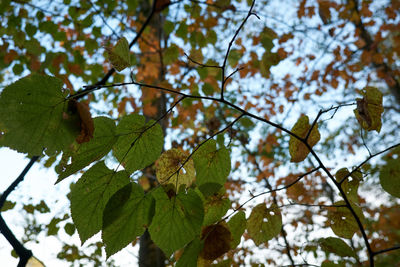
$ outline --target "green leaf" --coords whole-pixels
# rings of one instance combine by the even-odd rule
[[[129,43],[125,37],[124,37],[120,39],[119,39],[116,45],[112,48],[107,48],[106,50],[108,59],[117,71],[121,71],[126,68],[130,66]]]
[[[217,149],[215,140],[211,139],[205,143],[195,152],[193,157],[196,171],[196,184],[200,186],[207,183],[216,183],[222,185],[225,183],[231,169],[231,165],[230,156],[229,150],[224,147]]]
[[[341,186],[346,195],[352,202],[357,203],[358,201],[358,193],[357,193],[360,182],[362,179],[362,175],[359,171],[355,171],[351,176],[346,178],[341,184]],[[346,169],[348,168],[343,168],[338,170],[335,176],[335,177],[338,182],[342,181],[344,177],[346,177],[350,172]]]
[[[261,43],[263,47],[266,51],[271,51],[274,45],[272,41],[278,37],[275,31],[274,32],[271,28],[265,27],[264,28],[261,34],[260,33]]]
[[[327,216],[329,220],[331,228],[336,235],[343,238],[351,239],[356,231],[360,230],[359,229],[357,222],[350,211],[347,207],[330,207],[328,210],[328,214]],[[362,212],[360,208],[354,204],[352,206],[356,213],[359,218],[362,219],[364,218]],[[347,204],[343,201],[339,201],[334,203],[335,206]]]
[[[202,90],[205,95],[212,95],[214,92],[215,91],[213,87],[210,83],[205,82],[203,86],[202,85]]]
[[[78,231],[82,244],[89,238],[102,229],[103,211],[108,201],[114,193],[125,185],[129,183],[129,174],[125,171],[115,172],[107,168],[103,161],[100,161],[93,166],[87,171],[83,175],[71,189],[70,197],[71,205],[71,215],[74,223]]]
[[[171,149],[164,152],[161,156],[156,163],[156,176],[160,184],[171,184],[175,187],[175,191],[179,191],[180,187],[184,184],[187,188],[192,184],[196,177],[194,165],[192,158],[185,162],[190,154],[178,149]]]
[[[239,51],[241,50],[236,49],[232,49],[229,54],[228,61],[229,65],[233,68],[237,65],[242,56],[242,52]]]
[[[56,170],[59,175],[57,183],[72,174],[82,169],[87,166],[94,161],[99,160],[109,152],[112,148],[117,139],[116,132],[116,127],[114,122],[112,119],[105,117],[97,117],[93,119],[95,129],[93,137],[90,141],[81,144],[77,144],[73,149],[73,151],[64,151],[65,157],[64,161],[68,162],[69,158],[71,158],[71,163],[67,165],[63,164],[63,160],[57,167]]]
[[[280,233],[282,226],[282,219],[281,214],[279,208],[273,205],[269,208],[266,207],[265,203],[261,203],[254,207],[252,211],[250,216],[247,221],[247,230],[249,235],[257,246],[271,239]]]
[[[345,243],[342,239],[334,237],[329,237],[327,238],[322,238],[318,240],[318,243],[322,249],[323,250],[328,253],[333,253],[339,256],[343,257],[347,256],[351,257],[355,257],[356,255],[355,253],[350,246]]]
[[[203,224],[205,226],[210,225],[220,220],[226,213],[230,207],[231,203],[229,199],[223,196],[223,194],[217,194],[219,195],[215,195],[208,197],[205,201],[204,206],[205,214]]]
[[[154,126],[154,122],[152,119],[146,123],[145,117],[137,114],[132,114],[123,117],[117,127],[117,134],[119,137],[113,148],[113,152],[115,156],[122,164],[129,173],[131,173],[137,170],[142,169],[150,165],[158,158],[161,153],[163,145],[163,133],[161,127],[157,122]]]
[[[382,101],[383,97],[382,93],[378,89],[374,87],[366,87],[361,93],[364,97],[356,99],[357,101],[357,108],[353,111],[356,117],[362,128],[368,131],[376,130],[379,134],[382,125],[381,118],[383,111]]]
[[[5,212],[5,211],[13,209],[15,207],[16,203],[8,200],[6,200],[1,208],[0,212]]]
[[[55,77],[33,74],[19,80],[5,88],[0,95],[0,132],[3,133],[0,140],[2,144],[23,153],[28,153],[32,155],[41,155],[44,147],[48,156],[69,146],[79,134],[80,130],[79,117],[69,111],[66,99],[67,93],[62,91],[62,82]]]
[[[162,187],[158,187],[152,194],[156,201],[156,210],[151,224],[149,228],[149,232],[153,241],[161,248],[168,258],[174,251],[175,251],[181,248],[199,235],[203,221],[204,215],[204,211],[201,199],[196,192],[191,189],[188,190],[187,194],[183,193],[183,192],[169,198]]]
[[[291,162],[300,162],[304,160],[310,152],[306,146],[301,141],[297,139],[290,135],[289,146],[289,150],[291,157]],[[291,130],[295,134],[301,138],[305,138],[307,135],[311,127],[308,116],[302,115]],[[316,125],[315,124],[308,138],[307,143],[312,147],[317,144],[320,139],[320,134]]]
[[[105,247],[107,258],[109,257],[123,248],[133,241],[138,236],[142,235],[150,223],[153,213],[153,197],[149,194],[145,194],[141,186],[135,183],[130,183],[119,190],[110,198],[104,210],[103,217],[103,226],[102,237]]]
[[[165,49],[163,58],[164,60],[164,64],[168,65],[174,62],[178,59],[179,55],[179,51],[178,47],[174,44],[173,44]]]
[[[235,248],[240,244],[241,238],[246,228],[246,217],[244,211],[239,211],[231,218],[227,224],[228,224],[230,231],[232,234],[231,249]]]
[[[69,235],[71,236],[75,233],[75,229],[76,229],[74,225],[75,224],[70,223],[66,223],[64,227],[65,232]]]
[[[386,165],[381,168],[380,173],[379,180],[380,178],[380,183],[383,189],[390,194],[395,197],[400,198],[400,158],[395,158],[397,159],[389,159],[386,164]]]
[[[179,26],[176,32],[176,36],[181,38],[185,40],[187,40],[188,36],[187,38],[188,30],[188,26],[186,21],[181,21],[183,22],[179,23]]]
[[[171,33],[175,28],[175,23],[172,22],[168,20],[167,19],[164,23],[164,31],[165,35],[170,35]]]
[[[199,253],[200,253],[203,248],[204,244],[203,243],[199,238],[195,238],[194,240],[187,245],[186,246],[183,253],[179,259],[176,265],[176,267],[178,267],[197,266],[197,262]]]
[[[253,122],[250,118],[246,117],[242,117],[239,121],[242,126],[246,128],[249,128],[254,127],[255,124]]]

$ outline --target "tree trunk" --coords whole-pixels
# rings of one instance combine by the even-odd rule
[[[146,230],[144,234],[140,238],[139,261],[139,267],[161,267],[166,266],[166,257],[162,251],[156,245],[151,239],[149,232]],[[151,105],[157,109],[156,113],[153,117],[145,114],[147,120],[151,119],[156,120],[165,114],[167,100],[165,94],[162,92],[160,96],[153,99]],[[149,25],[149,27],[157,31],[160,47],[164,37],[163,30],[163,24],[164,20],[162,15],[159,13],[153,17],[153,19]],[[149,179],[151,187],[152,188],[158,185],[154,168],[150,166],[143,171],[143,175]],[[147,15],[152,8],[149,3],[151,1],[141,1],[140,7],[140,11]],[[162,81],[165,79],[164,64],[162,64],[162,55],[160,51],[160,66],[157,83]],[[167,121],[167,117],[165,117],[159,121],[165,137]]]

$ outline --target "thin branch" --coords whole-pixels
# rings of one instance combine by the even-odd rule
[[[322,167],[317,167],[299,176],[296,180],[292,182],[287,185],[274,189],[264,192],[254,195],[243,203],[237,208],[235,208],[233,212],[225,217],[221,220],[225,220],[231,216],[236,212],[239,210],[248,203],[254,199],[260,196],[271,193],[287,189],[292,186],[298,182],[303,178],[308,175],[320,169]]]
[[[125,159],[128,154],[136,143],[142,136],[144,133],[153,127],[157,124],[171,112],[175,107],[177,105],[186,98],[183,96],[174,103],[173,103],[169,109],[156,120],[150,125],[141,131],[138,136],[134,139],[130,145],[130,146],[124,155],[119,162],[119,163],[115,169],[114,172],[115,173],[118,169],[122,163]]]
[[[96,13],[101,19],[106,27],[109,28],[113,35],[117,37],[117,38],[121,38],[120,37],[116,31],[110,26],[104,17],[101,13],[101,11],[96,8],[96,7],[91,0],[87,0],[95,11]]]
[[[184,54],[189,60],[190,61],[193,63],[202,67],[211,68],[221,68],[221,66],[215,65],[209,65],[201,63],[193,59],[186,54],[186,51]]]
[[[221,94],[220,96],[221,100],[224,99],[224,89],[226,80],[225,77],[225,70],[228,57],[232,46],[236,38],[243,27],[251,15],[255,15],[258,19],[259,18],[256,14],[252,12],[255,2],[255,0],[253,0],[247,15],[245,19],[244,19],[239,27],[236,31],[234,35],[229,43],[224,59],[223,63],[221,67],[222,68],[221,79]]]
[[[10,229],[7,225],[1,214],[1,210],[7,198],[12,191],[17,187],[20,182],[22,182],[25,176],[33,165],[37,160],[40,156],[33,156],[29,162],[19,176],[15,180],[3,193],[0,197],[0,231],[11,245],[20,258],[18,265],[18,267],[24,267],[29,259],[33,255],[31,251],[25,248],[22,243],[18,240]]]
[[[377,251],[373,252],[373,256],[377,256],[376,255],[392,251],[397,250],[399,250],[400,249],[400,245],[395,245],[397,246],[394,246],[390,248],[384,249]]]
[[[90,86],[86,86],[84,90],[80,91],[75,94],[69,96],[68,99],[72,98],[77,99],[79,99],[94,91],[100,87],[104,85],[105,85],[108,80],[115,72],[115,68],[111,68],[103,78],[99,82],[95,84]],[[154,1],[151,12],[142,26],[137,33],[134,39],[130,42],[129,47],[130,48],[136,43],[141,36],[145,29],[149,24],[156,11],[156,2],[158,1]]]
[[[171,179],[175,174],[179,174],[180,171],[191,158],[198,149],[208,141],[215,137],[217,135],[225,131],[230,128],[245,115],[241,114],[222,129],[214,133],[209,137],[198,145],[189,155],[181,164],[178,169],[171,174],[163,183],[165,183]]]
[[[370,160],[375,157],[388,151],[395,148],[400,146],[400,143],[395,144],[381,151],[376,153],[369,156],[355,168],[348,174],[339,181],[339,184],[341,184],[349,177],[355,172],[357,171],[365,164]]]

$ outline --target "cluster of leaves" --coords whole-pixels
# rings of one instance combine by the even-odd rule
[[[387,207],[369,207],[359,190],[371,169],[378,169],[380,185],[394,198],[400,197],[398,141],[391,125],[396,129],[396,91],[399,87],[397,61],[400,45],[397,30],[399,14],[390,10],[399,5],[394,1],[377,8],[372,1],[338,3],[334,1],[302,1],[292,10],[296,17],[286,20],[291,14],[280,14],[273,6],[283,1],[175,1],[157,0],[152,6],[149,2],[124,1],[64,1],[68,15],[54,7],[53,12],[23,1],[6,1],[0,5],[0,10],[9,26],[0,31],[4,35],[0,62],[17,77],[27,71],[32,73],[4,87],[0,96],[0,144],[32,156],[46,155],[48,166],[57,161],[58,183],[72,175],[82,173],[69,194],[72,223],[66,230],[73,234],[75,227],[82,243],[100,231],[107,258],[127,246],[147,230],[155,244],[178,266],[206,266],[216,260],[225,265],[243,264],[245,256],[253,255],[240,240],[252,239],[257,247],[274,243],[286,257],[283,261],[294,265],[298,259],[306,265],[311,256],[325,266],[387,262],[389,258],[378,259],[383,253],[398,249],[396,226],[382,227],[384,220],[395,221],[395,214],[385,217],[384,209],[398,209],[398,200],[392,199]],[[350,154],[367,147],[366,159],[349,170],[341,167],[347,156],[328,164],[333,147],[345,135],[343,154]],[[354,107],[354,116],[345,115],[352,124],[348,129],[335,114],[349,106]],[[375,153],[370,152],[367,143],[376,137],[367,134],[375,130],[382,137]],[[312,239],[310,232],[329,228],[335,236]],[[385,23],[371,19],[374,8],[389,20]],[[266,198],[246,213],[249,202],[262,196]],[[386,152],[384,163],[369,164],[370,160]],[[392,94],[389,109],[383,107],[383,94]],[[75,93],[74,77],[87,85]],[[269,264],[277,264],[281,261],[272,255],[264,260]],[[41,45],[39,38],[50,38],[49,48]],[[251,188],[248,200],[242,202],[246,186]],[[340,124],[338,131],[333,133],[328,122]],[[65,248],[65,260],[72,256],[66,252],[77,247]],[[314,219],[321,215],[326,218],[321,224]],[[102,103],[100,112],[96,111],[96,103]],[[292,236],[287,233],[288,227],[294,228]],[[323,53],[316,57],[315,46]],[[297,71],[287,71],[289,63]],[[311,122],[306,114],[316,114]],[[79,254],[75,253],[73,260],[81,260]],[[266,12],[268,6],[277,13]],[[50,45],[61,49],[55,53]],[[2,72],[1,80],[10,75]],[[318,39],[310,45],[307,39]],[[266,20],[256,24],[256,18]],[[339,169],[334,176],[331,169]],[[255,22],[256,27],[246,27]],[[106,28],[111,36],[105,36]]]

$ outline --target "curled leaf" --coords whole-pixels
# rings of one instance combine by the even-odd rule
[[[310,152],[306,145],[299,140],[291,136],[289,142],[289,150],[291,158],[291,162],[300,162],[304,160]],[[309,123],[309,119],[308,116],[302,115],[298,120],[294,126],[291,130],[293,133],[302,138],[305,138],[310,130],[311,126]],[[320,139],[320,134],[316,125],[315,124],[308,137],[307,143],[312,147],[317,144]]]
[[[80,134],[76,139],[77,143],[80,144],[87,142],[88,142],[93,138],[94,128],[94,123],[87,103],[78,102],[74,99],[70,99],[68,103],[68,109],[73,112],[75,112],[78,114],[80,122]]]
[[[116,45],[112,48],[106,48],[107,56],[109,60],[113,66],[117,71],[121,71],[126,68],[130,66],[130,62],[129,45],[127,39],[123,37],[123,38],[119,39]]]
[[[379,133],[382,125],[381,120],[381,114],[383,113],[382,98],[382,94],[377,88],[373,87],[366,87],[361,93],[363,96],[363,98],[357,98],[357,108],[353,111],[356,117],[362,128],[368,131],[376,130]]]

